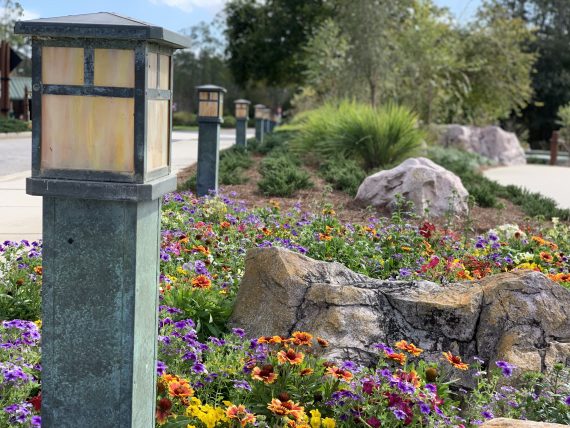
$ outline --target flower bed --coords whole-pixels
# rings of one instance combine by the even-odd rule
[[[163,208],[160,287],[161,313],[157,421],[165,427],[264,426],[309,426],[314,427],[471,425],[496,415],[570,423],[568,370],[559,366],[549,377],[531,377],[517,389],[498,382],[500,375],[482,376],[481,362],[462,362],[457,355],[442,354],[443,366],[422,361],[420,349],[402,341],[392,347],[380,343],[378,367],[365,368],[348,361],[334,364],[319,358],[319,349],[327,343],[300,332],[292,337],[272,337],[246,341],[239,329],[229,333],[226,324],[243,273],[246,248],[282,246],[320,260],[337,261],[358,272],[381,279],[430,280],[440,284],[477,279],[500,272],[521,269],[539,270],[563,286],[570,287],[569,226],[555,222],[554,226],[537,233],[506,224],[475,238],[423,221],[406,219],[402,208],[389,219],[371,217],[366,224],[341,223],[330,206],[321,207],[318,213],[304,212],[300,206],[283,211],[275,201],[264,208],[249,210],[240,202],[226,197],[196,198],[191,192],[165,196]],[[31,321],[5,321],[0,331],[1,404],[0,426],[28,426],[39,425],[39,345],[41,266],[41,243],[21,241],[0,244],[0,317],[7,320],[19,318]],[[449,388],[454,370],[469,369],[478,380],[478,387],[468,394]],[[502,361],[500,368],[505,375],[510,375],[513,367]]]

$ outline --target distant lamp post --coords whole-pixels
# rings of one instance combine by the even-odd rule
[[[271,117],[271,109],[267,107],[264,110],[264,133],[267,134],[271,133],[271,123],[270,125]]]
[[[79,426],[149,428],[155,425],[156,357],[161,195],[176,189],[176,177],[170,174],[172,75],[172,55],[175,49],[190,46],[187,39],[162,28],[110,13],[95,13],[17,22],[15,33],[32,35],[32,90],[33,94],[32,175],[27,181],[27,194],[43,196],[42,377],[42,426],[48,428]]]
[[[259,104],[254,106],[255,120],[255,137],[258,142],[263,142],[264,132],[265,127],[264,125],[265,109],[265,105]]]
[[[197,192],[198,196],[202,196],[206,195],[211,191],[217,192],[218,186],[219,152],[220,126],[223,121],[223,101],[226,90],[221,87],[213,85],[205,85],[197,87],[199,107],[198,112],[199,133],[198,142],[197,185]]]
[[[251,103],[249,100],[242,99],[234,100],[235,106],[236,128],[236,145],[243,147],[245,147],[247,143],[246,136],[247,127],[247,123],[249,118],[249,107]]]

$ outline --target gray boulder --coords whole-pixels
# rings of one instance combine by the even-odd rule
[[[440,142],[444,147],[454,147],[478,154],[487,158],[500,165],[519,165],[526,164],[526,159],[524,151],[517,137],[514,133],[507,132],[496,126],[491,126],[483,128],[457,125],[449,125],[441,135]]]
[[[524,271],[499,274],[474,282],[450,284],[443,286],[428,281],[412,282],[377,280],[353,272],[341,264],[316,261],[305,256],[281,248],[257,248],[247,251],[246,270],[240,286],[230,324],[245,329],[249,336],[291,335],[296,330],[306,331],[331,341],[324,357],[339,360],[348,358],[367,364],[375,361],[377,355],[372,345],[379,342],[392,344],[404,338],[425,350],[423,356],[431,360],[441,360],[443,351],[451,351],[471,363],[476,355],[492,364],[498,360],[506,360],[525,370],[543,371],[558,362],[570,363],[570,290],[563,288],[538,272]]]
[[[421,157],[408,159],[393,169],[381,171],[366,178],[360,186],[356,196],[356,201],[360,204],[373,207],[392,213],[396,207],[397,195],[401,195],[406,200],[413,202],[415,212],[421,216],[428,207],[431,216],[440,217],[450,212],[460,216],[468,213],[468,193],[461,181],[456,175],[426,158]]]

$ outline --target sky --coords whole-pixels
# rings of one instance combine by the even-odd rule
[[[113,12],[134,18],[175,31],[179,31],[197,24],[202,21],[209,22],[221,11],[227,0],[93,0],[18,0],[25,10],[24,19],[32,19],[98,12]],[[448,7],[458,19],[461,22],[469,20],[482,0],[434,0],[437,5]]]

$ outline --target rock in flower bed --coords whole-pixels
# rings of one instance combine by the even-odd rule
[[[481,384],[473,395],[448,391],[447,380],[455,377],[447,360],[462,368],[465,363],[454,353],[441,355],[442,364],[438,369],[392,344],[393,354],[407,354],[405,365],[385,357],[386,343],[378,352],[381,357],[377,367],[365,368],[348,361],[333,366],[317,358],[319,346],[313,339],[310,346],[295,343],[295,338],[258,338],[254,343],[240,338],[242,331],[229,332],[226,324],[243,274],[246,249],[254,247],[284,247],[319,260],[340,262],[355,272],[379,279],[429,280],[443,285],[460,280],[472,280],[515,269],[539,270],[560,284],[569,286],[569,228],[562,224],[537,232],[507,226],[474,238],[431,223],[405,220],[400,209],[389,219],[370,218],[365,224],[349,224],[339,221],[331,207],[322,207],[315,214],[304,211],[300,206],[284,211],[275,203],[260,209],[248,210],[241,202],[225,197],[199,199],[190,193],[168,195],[164,200],[160,290],[162,306],[157,417],[166,426],[201,427],[249,425],[255,417],[257,425],[283,426],[291,420],[290,426],[380,426],[468,425],[496,415],[566,422],[568,386],[567,372],[561,369],[514,390],[502,390],[494,377],[477,376]],[[39,380],[37,339],[28,345],[21,329],[4,324],[1,331],[0,362],[27,377],[14,379],[2,368],[0,426],[28,426],[39,421]],[[41,243],[3,242],[0,249],[0,318],[38,320],[42,271],[41,262]],[[474,376],[482,374],[476,365],[470,367]],[[275,382],[264,382],[276,373]],[[32,322],[24,327],[33,333]],[[468,409],[460,401],[470,402]]]

